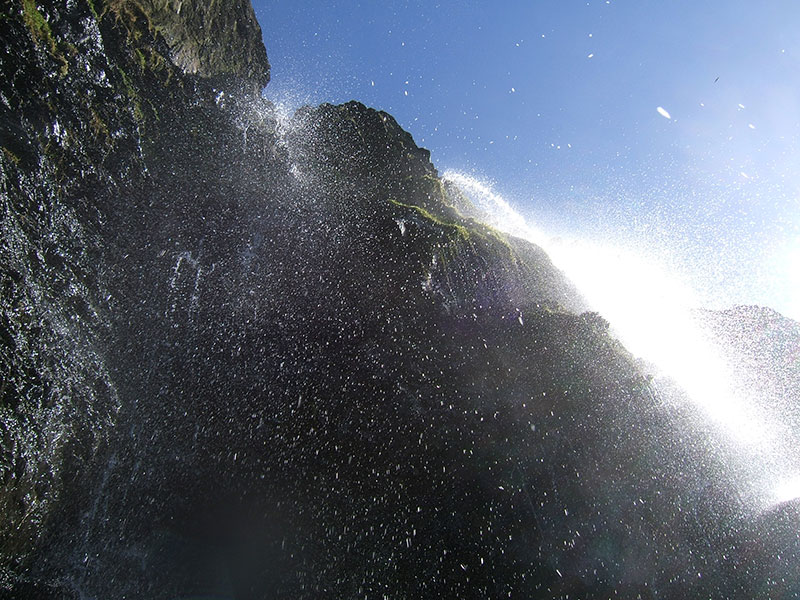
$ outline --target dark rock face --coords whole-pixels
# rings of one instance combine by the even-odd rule
[[[115,282],[135,247],[129,245],[134,232],[145,225],[143,209],[157,199],[155,179],[148,175],[147,156],[167,148],[164,140],[185,134],[183,145],[192,135],[169,124],[170,119],[199,116],[182,108],[205,93],[212,98],[219,92],[201,82],[181,77],[181,71],[165,58],[168,46],[137,7],[95,2],[60,3],[27,1],[6,3],[0,21],[0,37],[6,50],[0,60],[3,81],[0,108],[0,185],[3,214],[0,271],[2,279],[2,384],[2,478],[0,482],[4,577],[18,571],[55,516],[87,485],[86,477],[106,448],[122,402],[111,369],[108,348],[118,344],[121,321],[112,315],[125,306]]]
[[[5,52],[0,60],[2,74],[0,192],[3,214],[0,271],[3,292],[0,301],[2,313],[2,472],[0,504],[3,513],[2,536],[4,540],[3,567],[18,565],[40,538],[43,527],[71,485],[81,485],[77,477],[103,443],[113,423],[119,400],[98,341],[109,333],[108,308],[109,291],[103,282],[99,228],[105,216],[100,212],[116,194],[115,183],[124,180],[138,153],[138,137],[131,109],[126,110],[126,97],[113,82],[97,24],[86,6],[69,12],[47,11],[31,2],[6,4],[0,25]]]
[[[470,217],[464,198],[441,182],[425,151],[390,116],[355,103],[304,109],[284,120],[252,90],[265,81],[266,59],[248,3],[24,1],[4,9],[0,30],[10,52],[0,58],[3,232],[1,263],[2,455],[0,557],[3,592],[13,598],[341,597],[726,597],[793,594],[778,546],[758,545],[758,566],[747,561],[760,531],[787,531],[785,510],[750,526],[735,487],[720,467],[730,458],[689,413],[666,403],[634,361],[538,248],[496,232]],[[197,24],[244,38],[211,43]]]
[[[249,1],[245,0],[115,0],[109,3],[113,12],[133,14],[139,12],[146,18],[148,27],[162,36],[168,46],[170,60],[186,74],[196,74],[206,78],[235,80],[250,83],[260,90],[268,83],[270,68],[261,38],[261,30]]]

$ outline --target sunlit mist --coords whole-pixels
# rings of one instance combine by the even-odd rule
[[[795,476],[795,477],[787,479],[778,484],[774,490],[774,498],[775,502],[779,503],[791,501],[800,498],[800,476]]]
[[[656,375],[670,378],[680,386],[703,413],[727,433],[729,439],[747,449],[747,455],[757,459],[768,480],[782,482],[777,484],[764,483],[763,494],[767,502],[781,501],[800,495],[800,480],[783,458],[789,432],[763,412],[755,402],[733,389],[731,368],[699,325],[694,311],[702,306],[699,296],[682,281],[680,275],[646,252],[610,243],[550,236],[536,227],[532,226],[486,183],[460,172],[448,171],[443,176],[465,193],[494,227],[537,244],[547,252],[556,266],[572,280],[590,306],[608,320],[614,333],[632,353],[657,369]]]

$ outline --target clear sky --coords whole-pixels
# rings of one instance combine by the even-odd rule
[[[271,100],[295,104],[356,100],[391,113],[419,144],[430,149],[439,172],[453,168],[488,182],[529,220],[554,235],[586,237],[642,250],[679,272],[712,304],[759,303],[800,320],[800,0],[534,0],[510,2],[411,0],[404,2],[253,0],[272,66],[272,80],[265,93]]]

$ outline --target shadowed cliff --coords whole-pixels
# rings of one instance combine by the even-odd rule
[[[768,526],[786,536],[785,510],[746,531],[747,512],[723,466],[731,457],[684,404],[668,402],[541,250],[480,223],[462,195],[442,182],[428,155],[389,115],[354,102],[303,109],[287,118],[259,95],[270,70],[250,3],[22,0],[4,3],[0,31],[9,53],[0,58],[0,182],[3,207],[2,276],[2,453],[0,562],[3,592],[14,598],[169,598],[213,595],[232,598],[621,597],[730,596],[748,592],[791,593],[795,584],[772,580],[768,560],[777,550],[757,539]],[[763,556],[751,571],[747,556]]]

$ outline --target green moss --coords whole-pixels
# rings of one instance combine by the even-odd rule
[[[139,103],[140,102],[134,102],[133,111],[134,117],[137,122],[141,123],[145,121],[145,116]]]
[[[106,6],[101,14],[101,18],[106,12],[110,11],[116,22],[124,27],[127,33],[127,40],[129,44],[136,44],[143,38],[146,32],[152,37],[156,36],[156,30],[152,23],[148,14],[139,3],[131,0],[106,0]]]
[[[96,137],[102,137],[109,138],[109,130],[107,125],[94,109],[90,107],[90,125]]]
[[[487,247],[491,246],[501,251],[504,257],[514,263],[519,262],[516,254],[509,242],[506,235],[492,227],[470,218],[463,220],[464,224],[447,220],[445,216],[439,216],[424,208],[419,206],[402,203],[390,198],[391,203],[397,206],[414,209],[422,217],[441,226],[454,229],[460,238],[473,243],[478,240],[484,243]],[[444,191],[442,181],[434,176],[426,175],[422,177],[431,187],[430,193],[436,195],[443,194],[436,199],[443,199]],[[458,214],[454,209],[445,204],[453,213]]]
[[[51,28],[49,24],[37,7],[35,0],[22,0],[23,14],[24,21],[30,32],[33,39],[36,44],[43,44],[54,58],[61,63],[59,70],[62,77],[68,72],[68,62],[59,50]]]
[[[86,0],[88,6],[90,10],[96,21],[99,21],[100,17],[96,9],[94,2],[94,0]]]
[[[147,65],[147,61],[142,50],[138,48],[135,48],[133,53],[134,59],[139,66],[141,70],[145,70]]]
[[[37,8],[35,0],[22,0],[23,12],[23,17],[26,25],[30,31],[33,38],[36,42],[45,43],[52,54],[56,53],[56,44],[52,34],[52,31],[48,22]]]
[[[138,98],[138,94],[133,86],[130,78],[125,70],[120,67],[117,67],[121,77],[126,94],[129,98],[133,100]]]
[[[460,237],[464,240],[470,240],[470,231],[465,227],[457,223],[447,222],[421,207],[416,205],[406,204],[390,198],[389,202],[396,206],[414,210],[423,218],[443,227],[456,231],[459,237]]]
[[[148,103],[152,112],[153,116],[154,117],[156,121],[160,121],[160,116],[157,109],[156,108],[152,101],[148,100]]]
[[[125,70],[120,67],[116,67],[121,77],[124,89],[133,106],[133,115],[135,120],[139,123],[143,123],[145,120],[145,116],[141,104],[141,100],[133,85],[129,76]]]
[[[16,165],[18,165],[20,161],[20,159],[17,155],[7,148],[3,147],[2,150],[4,155]]]
[[[152,69],[160,71],[167,67],[167,60],[158,52],[152,48],[148,48],[149,58],[149,64]]]
[[[126,71],[120,67],[117,67],[121,77],[122,78],[126,93],[130,97],[135,97],[136,93],[133,87],[130,79]]]
[[[135,120],[140,123],[144,123],[146,118],[143,106],[142,99],[137,92],[128,73],[120,67],[116,67],[122,79],[123,87],[127,96],[131,100],[133,107],[133,112]],[[146,100],[147,104],[155,120],[160,120],[160,116],[156,107],[150,100]],[[171,72],[167,77],[166,82],[170,82]],[[144,59],[144,53],[141,53],[141,54]]]
[[[403,204],[394,200],[389,200],[394,204],[415,209],[423,217],[440,225],[457,229],[460,237],[473,243],[477,241],[483,242],[488,250],[490,246],[501,252],[504,258],[514,263],[518,263],[518,257],[509,242],[506,234],[486,224],[471,218],[463,218],[455,208],[446,203],[446,195],[443,183],[438,177],[431,175],[422,175],[424,193],[428,194],[432,205],[437,208],[440,204],[444,209],[442,215],[437,215],[426,209],[419,206]],[[461,223],[447,219],[451,216],[461,221]]]
[[[168,68],[167,60],[161,54],[151,47],[147,46],[135,47],[133,53],[133,57],[134,61],[142,73],[148,71],[155,73],[162,73],[166,70],[167,72],[164,84],[168,85],[172,75]]]

